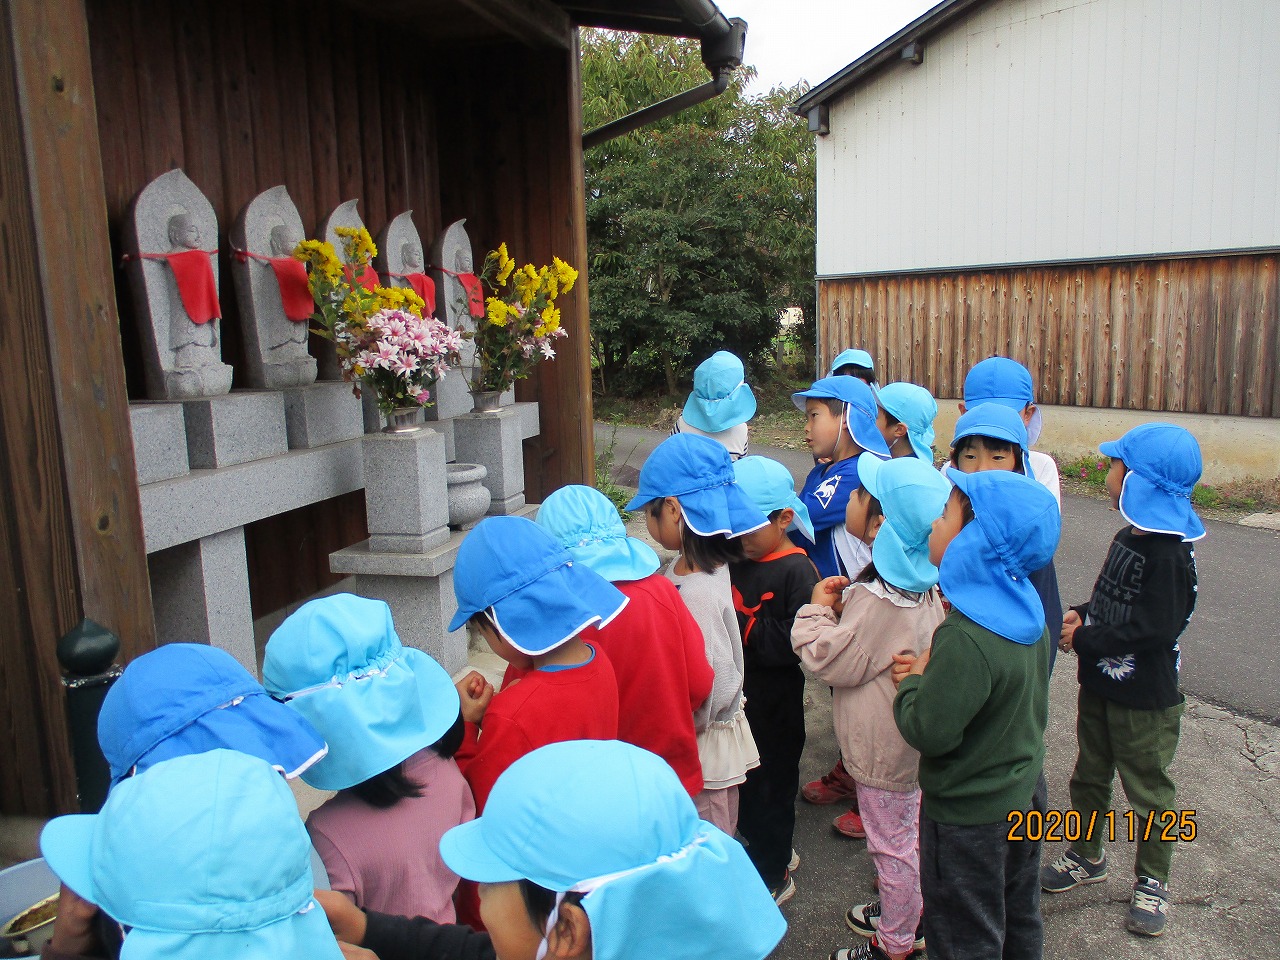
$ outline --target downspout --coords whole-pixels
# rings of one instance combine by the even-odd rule
[[[676,0],[677,4],[697,29],[701,38],[702,60],[714,78],[708,82],[586,132],[583,136],[583,150],[588,149],[704,102],[724,92],[728,87],[733,70],[741,66],[748,23],[738,18],[728,20],[710,0]]]

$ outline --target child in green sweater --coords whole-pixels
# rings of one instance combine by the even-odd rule
[[[919,780],[923,798],[920,822],[920,858],[924,932],[931,960],[970,957],[1040,960],[1044,933],[1039,907],[1039,842],[1010,839],[1013,812],[1045,807],[1042,765],[1048,713],[1049,639],[1042,606],[1027,574],[1044,566],[1056,549],[1061,524],[1055,498],[1039,483],[1017,473],[994,471],[966,474],[951,468],[947,474],[956,485],[930,537],[930,559],[939,566],[941,588],[953,609],[935,632],[931,648],[919,657],[896,655],[894,717],[903,739],[920,753]]]

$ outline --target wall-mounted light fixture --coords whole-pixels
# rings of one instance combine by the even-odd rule
[[[808,132],[823,136],[830,134],[829,115],[829,108],[827,104],[819,104],[810,108],[807,113]]]
[[[922,41],[911,41],[903,46],[900,52],[900,59],[905,60],[917,65],[922,63],[924,58],[924,45]]]

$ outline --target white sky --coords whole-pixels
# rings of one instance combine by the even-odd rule
[[[758,76],[748,92],[761,94],[774,85],[791,85],[804,78],[813,86],[832,75],[936,4],[937,0],[715,0],[725,17],[741,17],[748,22],[745,61],[758,69]]]

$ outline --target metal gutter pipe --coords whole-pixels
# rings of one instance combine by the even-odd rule
[[[728,86],[732,68],[725,68],[716,71],[715,79],[584,133],[582,142],[584,150],[613,139],[691,107],[702,103],[722,93]]]

